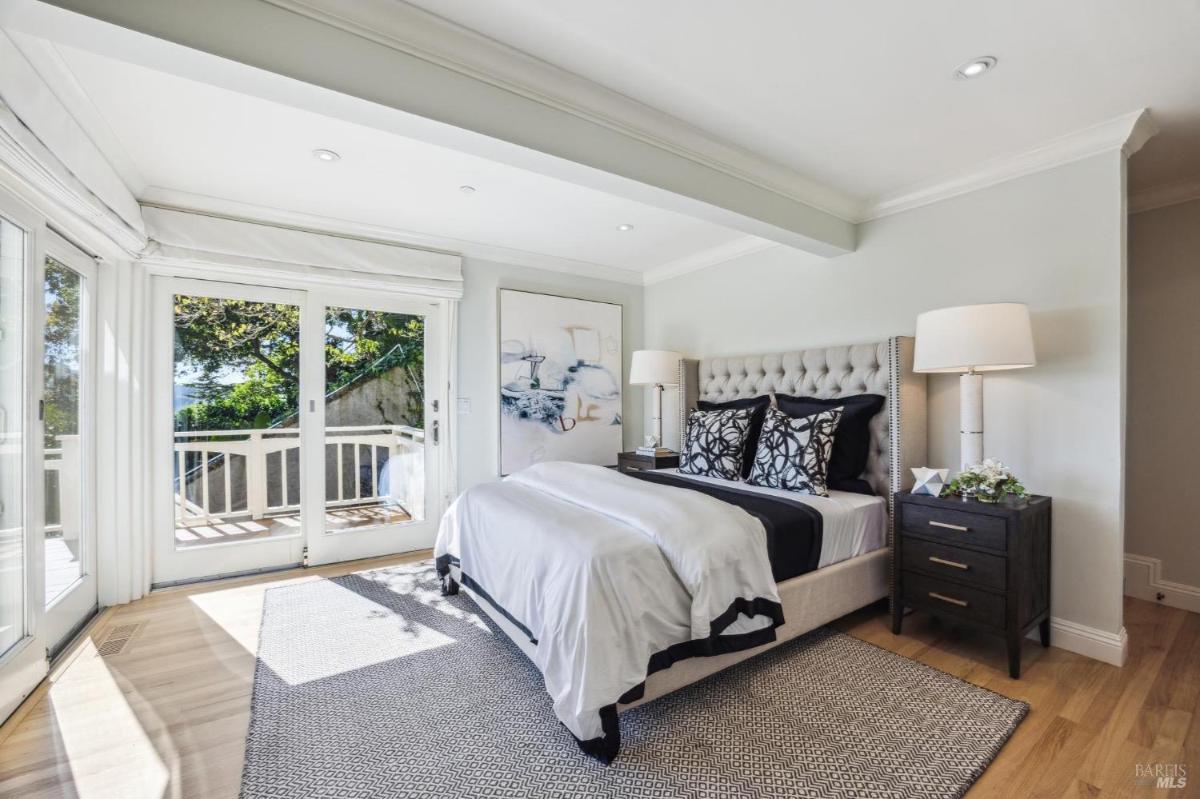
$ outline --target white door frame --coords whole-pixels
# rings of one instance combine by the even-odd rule
[[[179,294],[294,305],[300,308],[301,336],[308,319],[304,292],[295,290],[174,277],[158,276],[153,279],[151,325],[153,346],[151,372],[151,496],[152,512],[151,539],[153,584],[162,585],[297,565],[303,560],[304,534],[270,537],[181,549],[175,546],[175,514],[173,497],[174,439],[173,389],[174,385],[174,329],[173,296]],[[307,414],[300,413],[301,464],[306,445]],[[301,512],[311,503],[306,480],[300,479]],[[300,377],[300,394],[302,405],[309,389],[302,369]]]
[[[152,585],[160,585],[275,568],[302,563],[315,565],[431,548],[446,500],[444,492],[449,453],[446,425],[449,419],[448,324],[447,300],[407,293],[390,285],[377,290],[341,289],[304,279],[286,280],[246,271],[241,281],[224,276],[219,280],[198,279],[196,269],[157,263],[152,270],[150,333],[152,344],[150,376],[151,395],[149,476],[151,496]],[[324,452],[324,308],[332,306],[417,314],[426,316],[426,422],[425,457],[426,496],[425,519],[418,522],[324,533],[324,457],[302,457],[301,504],[302,536],[257,539],[180,551],[174,550],[172,490],[173,460],[173,319],[171,298],[176,292],[299,305],[301,309],[300,436],[302,453]],[[432,431],[435,420],[440,430],[436,437]],[[191,557],[209,552],[209,557]]]
[[[47,231],[45,255],[36,265],[39,286],[43,285],[46,256],[52,258],[81,276],[79,348],[80,368],[79,382],[80,428],[79,438],[80,476],[79,542],[81,554],[79,579],[48,606],[45,613],[46,639],[50,650],[56,650],[96,610],[98,603],[95,487],[96,463],[96,378],[97,288],[98,270],[93,259],[52,231]],[[38,326],[44,338],[44,318]],[[38,307],[44,317],[44,302]]]
[[[304,466],[311,496],[320,498],[304,510],[307,542],[307,564],[316,565],[432,548],[441,514],[442,480],[440,458],[444,456],[444,431],[448,396],[442,330],[445,314],[442,302],[412,295],[321,288],[309,292],[308,324],[302,331],[302,351],[321,353],[321,357],[302,360],[310,393],[304,395],[304,405],[310,421],[303,439],[308,452],[325,452],[324,322],[327,308],[336,307],[425,316],[425,427],[424,448],[425,514],[423,519],[403,523],[325,532],[324,508],[326,457],[310,457]]]
[[[31,207],[0,187],[0,215],[25,231],[25,260],[22,278],[23,309],[22,328],[23,384],[21,416],[24,451],[22,455],[22,499],[24,610],[22,638],[0,655],[0,720],[5,719],[36,686],[49,670],[44,620],[44,534],[42,498],[42,426],[38,416],[38,399],[41,395],[42,369],[39,308],[43,300],[42,286],[35,279],[40,272],[38,264],[44,261],[46,230],[44,218]]]

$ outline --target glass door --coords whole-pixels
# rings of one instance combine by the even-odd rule
[[[6,195],[0,193],[0,721],[8,716],[46,673],[45,640],[39,625],[41,604],[38,598],[41,537],[29,533],[41,527],[37,485],[29,476],[41,472],[40,424],[29,398],[37,396],[41,375],[32,368],[38,348],[32,321],[36,318],[32,285],[36,233],[42,230],[39,219]]]
[[[94,494],[94,370],[93,351],[95,264],[91,259],[55,234],[49,232],[42,276],[42,339],[43,451],[43,592],[45,607],[45,637],[52,652],[60,648],[97,608]]]
[[[320,454],[307,464],[312,496],[325,499],[309,510],[308,561],[314,565],[431,547],[436,533],[439,479],[436,467],[441,435],[439,387],[445,385],[437,343],[437,306],[417,298],[348,292],[310,292],[306,347],[321,356],[308,362],[311,385],[320,389],[310,400],[314,440],[309,447]]]
[[[304,510],[309,499],[302,466],[308,446],[302,441],[306,420],[302,408],[301,330],[306,321],[303,292],[176,278],[155,278],[155,453],[157,474],[153,582],[158,585],[277,568],[301,563],[304,544]]]

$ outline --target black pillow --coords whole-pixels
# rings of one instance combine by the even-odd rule
[[[792,418],[801,418],[838,407],[844,408],[837,428],[827,475],[827,484],[830,489],[868,493],[863,491],[864,483],[860,478],[867,465],[871,438],[869,426],[874,416],[882,410],[886,397],[876,394],[865,394],[826,399],[810,397],[798,397],[776,394],[776,401],[778,409]]]
[[[735,410],[750,409],[754,411],[750,423],[750,427],[746,437],[741,476],[744,479],[748,477],[753,466],[758,441],[761,431],[767,408],[770,404],[769,394],[756,397],[738,399],[722,402],[713,402],[701,400],[697,402],[697,409],[703,411]]]

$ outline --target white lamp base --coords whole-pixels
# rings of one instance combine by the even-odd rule
[[[963,468],[980,463],[983,459],[983,378],[981,374],[973,372],[961,374],[960,381],[960,402],[961,464]]]

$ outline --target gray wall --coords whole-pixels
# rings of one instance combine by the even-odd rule
[[[1126,552],[1161,559],[1164,579],[1200,588],[1200,551],[1195,510],[1195,456],[1200,450],[1200,429],[1196,423],[1197,399],[1200,395],[1200,200],[1135,214],[1129,218],[1129,333]]]
[[[859,249],[829,261],[785,248],[768,249],[713,268],[646,287],[646,347],[676,349],[694,356],[747,353],[877,340],[896,334],[913,334],[918,312],[945,306],[1007,300],[1030,304],[1039,363],[1034,369],[988,374],[985,378],[985,453],[1012,465],[1033,491],[1054,496],[1053,616],[1112,633],[1122,627],[1122,452],[1124,313],[1124,161],[1115,151],[861,225]],[[958,464],[958,382],[955,376],[930,376],[930,465],[954,467]]]
[[[568,274],[465,258],[463,265],[465,294],[460,305],[458,331],[458,396],[471,399],[471,414],[458,415],[457,470],[460,491],[478,483],[498,478],[499,392],[497,303],[499,289],[505,288],[547,293],[584,299],[618,303],[622,305],[623,389],[623,433],[625,450],[634,447],[642,440],[644,387],[631,387],[626,383],[632,351],[643,347],[643,290],[641,286],[580,277]]]

